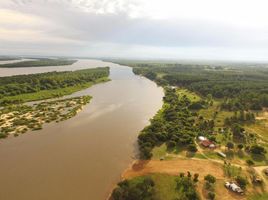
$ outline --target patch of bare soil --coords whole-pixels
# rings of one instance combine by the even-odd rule
[[[181,172],[187,173],[185,172],[189,171],[192,173],[199,173],[199,175],[200,179],[204,179],[202,178],[209,173],[210,174],[211,174],[219,179],[223,179],[224,177],[224,173],[222,169],[222,165],[220,164],[205,160],[196,160],[187,159],[183,160],[171,160],[167,161],[151,160],[141,160],[137,161],[129,168],[122,174],[122,179],[126,179],[153,173],[164,173],[172,175],[177,175]]]

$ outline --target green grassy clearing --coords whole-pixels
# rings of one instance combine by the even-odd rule
[[[177,190],[176,189],[177,184],[176,183],[176,177],[174,176],[169,175],[165,174],[153,174],[148,176],[153,180],[155,184],[154,189],[153,199],[160,200],[170,200],[179,199],[180,197],[180,192]],[[133,185],[135,185],[141,182],[146,177],[144,176],[140,176],[142,177],[137,177],[130,180],[130,184]]]
[[[177,91],[178,96],[181,97],[185,95],[186,96],[190,99],[191,102],[196,102],[201,100],[201,97],[195,93],[190,91],[186,89],[180,88],[178,88]]]
[[[223,127],[224,126],[224,122],[225,118],[230,117],[234,115],[234,113],[229,111],[225,111],[221,110],[222,111],[218,111],[218,113],[215,118],[215,128]]]
[[[223,167],[224,173],[226,176],[232,178],[238,176],[242,174],[242,168],[229,164],[225,164]]]
[[[246,131],[251,132],[253,132],[259,135],[265,139],[266,140],[268,140],[268,130],[267,132],[268,122],[265,120],[256,120],[258,121],[254,124],[246,125],[245,127]]]
[[[164,174],[152,174],[151,177],[155,183],[155,190],[154,199],[163,200],[173,200],[180,197],[179,193],[180,192],[176,190],[177,183],[176,185],[176,178],[177,177]]]
[[[166,144],[161,144],[163,145],[158,146],[153,149],[152,154],[153,154],[152,159],[158,159],[163,158],[165,157],[167,152],[167,148]]]
[[[268,193],[263,193],[265,194],[256,194],[252,195],[247,199],[252,200],[267,200],[268,198]]]
[[[219,109],[220,102],[218,101],[214,101],[213,105],[208,107],[207,109],[202,109],[199,111],[199,115],[203,116],[206,119],[213,119],[216,111],[220,110]]]
[[[203,154],[207,157],[211,159],[222,159],[222,160],[224,159],[217,154],[217,153],[211,150],[205,150],[207,151],[203,151]]]

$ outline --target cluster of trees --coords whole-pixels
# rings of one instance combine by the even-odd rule
[[[141,63],[129,63],[130,66],[134,67],[133,71],[137,74],[141,74],[155,81],[161,85],[175,85],[183,87],[196,92],[204,96],[211,95],[215,98],[225,98],[222,108],[230,110],[246,110],[251,109],[256,111],[268,106],[268,69],[261,66],[255,66],[254,68],[247,66],[240,67],[240,66],[223,67],[219,66],[216,67],[203,65],[172,64],[158,63],[160,64],[148,63],[143,64]],[[157,76],[157,74],[162,74],[162,76]]]
[[[117,187],[113,190],[112,197],[113,200],[142,200],[146,199],[147,200],[152,200],[153,198],[154,186],[154,182],[150,177],[146,177],[139,181],[133,181],[125,180],[119,183],[118,183]]]
[[[235,115],[231,117],[226,117],[224,123],[226,126],[230,126],[236,123],[242,124],[249,123],[254,123],[255,121],[255,117],[254,113],[250,112],[246,112],[243,110],[241,110],[237,115],[237,112],[235,112]]]
[[[246,187],[248,183],[247,178],[242,176],[238,176],[234,179],[236,179],[236,181],[238,184],[242,189],[246,189]]]
[[[216,179],[215,177],[209,174],[204,177],[205,183],[205,185],[204,186],[207,191],[207,195],[208,199],[213,200],[215,199],[215,195],[216,197],[214,190],[215,192],[215,187]]]
[[[25,61],[20,62],[4,64],[1,64],[0,67],[8,68],[27,67],[33,67],[50,66],[55,66],[70,65],[76,62],[76,60],[72,60],[54,59],[41,59],[37,60]]]
[[[262,90],[260,88],[256,88],[255,92],[243,92],[237,96],[232,98],[224,98],[224,102],[222,103],[221,108],[224,109],[231,111],[246,110],[250,109],[253,110],[261,110],[263,106],[264,107],[267,107],[268,105],[268,96],[266,92],[263,92],[262,94]]]
[[[267,152],[266,151],[264,147],[257,145],[252,145],[250,148],[250,152],[254,154],[263,155]]]
[[[44,90],[50,90],[69,87],[95,81],[98,79],[106,77],[109,75],[109,68],[108,67],[104,68],[98,68],[81,70],[64,72],[52,72],[36,74],[23,75],[19,75],[8,77],[0,77],[0,104],[4,104],[9,102],[4,102],[4,97],[12,96],[29,93],[32,93]]]
[[[195,151],[195,146],[194,139],[197,135],[198,131],[198,127],[194,126],[194,114],[187,108],[191,103],[189,99],[185,96],[179,98],[178,94],[176,94],[176,90],[166,86],[165,90],[164,105],[162,111],[159,113],[151,120],[151,124],[142,131],[138,138],[140,153],[141,158],[145,159],[149,159],[152,155],[151,151],[155,146],[163,143],[167,144],[168,148],[173,148],[178,145],[186,147],[190,146],[188,150]]]
[[[214,121],[215,120],[206,120],[202,118],[201,119],[199,118],[198,126],[200,130],[201,130],[206,133],[212,133],[214,129],[215,124]]]
[[[180,174],[176,181],[177,183],[177,188],[176,188],[179,192],[180,196],[181,197],[177,199],[180,200],[178,199],[188,200],[199,200],[200,198],[196,190],[196,182],[198,182],[198,174],[194,174],[193,178],[190,172],[188,172],[186,177],[184,174],[185,173],[180,173]]]
[[[190,106],[189,105],[189,109],[194,110],[199,110],[207,107],[208,106],[208,102],[201,100],[203,101],[192,102]]]

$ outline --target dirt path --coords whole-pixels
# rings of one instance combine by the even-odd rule
[[[203,177],[209,173],[218,178],[219,179],[224,179],[224,173],[222,169],[222,165],[220,164],[205,160],[196,160],[189,159],[185,160],[174,160],[166,161],[152,160],[146,161],[140,160],[142,161],[137,161],[129,168],[122,174],[122,179],[126,179],[153,173],[164,173],[172,175],[177,175],[181,172],[187,173],[185,172],[189,171],[192,173],[199,173],[199,177],[203,180]]]

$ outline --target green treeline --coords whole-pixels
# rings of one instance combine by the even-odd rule
[[[36,74],[23,75],[19,75],[8,77],[0,77],[0,105],[5,105],[7,104],[24,102],[30,100],[37,100],[49,98],[53,97],[50,93],[56,94],[60,94],[56,96],[60,96],[74,92],[90,86],[91,84],[103,81],[108,80],[109,70],[108,66],[105,68],[101,68],[87,69],[74,71],[56,72],[52,72]],[[34,97],[30,99],[28,96]]]
[[[160,145],[165,142],[170,149],[174,148],[178,145],[186,147],[191,151],[196,151],[196,147],[194,141],[195,138],[200,131],[207,129],[207,126],[195,125],[195,118],[196,114],[190,111],[188,108],[191,104],[191,101],[185,96],[180,97],[176,94],[176,90],[168,87],[165,90],[164,104],[162,109],[151,121],[150,125],[144,128],[141,133],[138,137],[138,141],[140,152],[140,157],[143,159],[147,159],[151,158],[152,154],[152,150],[155,146]]]
[[[7,68],[27,67],[33,67],[50,66],[55,66],[70,65],[76,62],[76,60],[72,60],[54,59],[39,59],[41,60],[24,61],[15,63],[1,64],[0,67]]]
[[[200,198],[196,190],[198,179],[199,174],[193,174],[193,177],[189,171],[186,176],[184,173],[180,173],[179,176],[172,176],[165,174],[152,174],[148,176],[143,176],[121,181],[113,191],[111,197],[112,200],[150,200],[163,199],[163,195],[165,199],[182,200],[199,200]],[[169,194],[166,193],[168,190]]]
[[[160,63],[162,64],[138,63],[126,63],[133,67],[134,73],[143,75],[161,85],[172,85],[186,88],[199,94],[204,97],[211,95],[215,98],[223,99],[222,108],[229,110],[246,110],[250,109],[255,110],[260,110],[264,107],[268,107],[268,68],[261,66],[242,66],[242,67],[234,65],[229,67],[200,65],[178,64],[168,64]]]
[[[112,197],[113,200],[151,200],[153,199],[154,187],[154,181],[149,177],[142,177],[137,179],[131,180],[125,180],[117,184],[119,185],[113,190]]]

